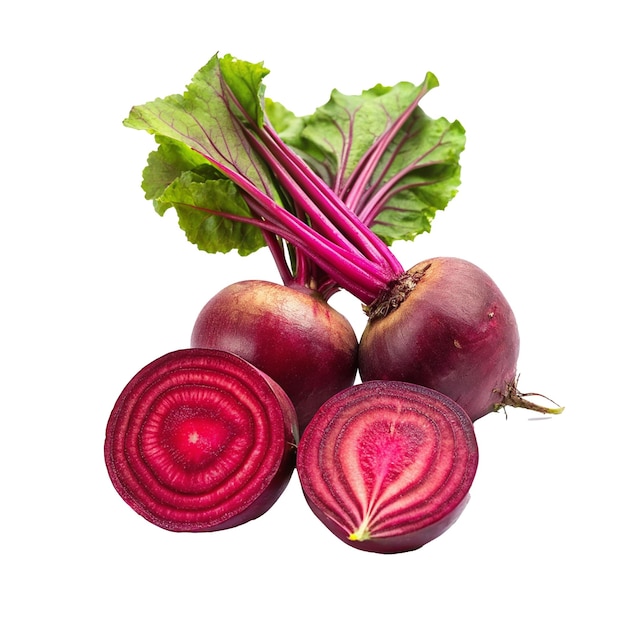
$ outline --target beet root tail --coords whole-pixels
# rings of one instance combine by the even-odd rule
[[[519,376],[514,380],[506,384],[506,391],[494,390],[494,393],[499,393],[503,399],[493,407],[495,411],[508,407],[521,408],[529,410],[545,415],[553,415],[560,414],[564,411],[564,407],[559,405],[548,397],[542,394],[533,392],[529,393],[524,393],[520,392],[517,385]],[[531,397],[541,397],[555,406],[546,406],[533,401],[529,399]]]

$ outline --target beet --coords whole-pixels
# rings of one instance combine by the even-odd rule
[[[413,267],[386,297],[370,307],[370,317],[359,343],[359,370],[362,380],[396,380],[414,383],[438,390],[461,405],[473,421],[504,406],[520,406],[544,412],[560,412],[561,409],[550,409],[533,404],[517,391],[516,384],[520,340],[516,320],[507,300],[492,279],[476,265],[458,258],[440,257],[424,261]]]
[[[171,531],[214,531],[238,525],[262,515],[274,504],[287,485],[295,467],[295,451],[298,437],[295,410],[286,395],[275,382],[240,357],[221,351],[186,349],[166,354],[146,366],[132,378],[119,397],[108,420],[104,450],[106,464],[113,486],[130,507],[153,524]]]
[[[259,280],[248,280],[232,284],[219,292],[205,304],[196,321],[192,332],[191,346],[224,350],[237,354],[267,374],[281,386],[295,405],[301,433],[317,409],[335,393],[352,385],[356,378],[358,341],[353,329],[347,319],[332,307],[314,291],[289,287]]]
[[[314,513],[341,540],[358,549],[382,553],[404,552],[416,549],[440,535],[455,522],[465,507],[478,464],[478,449],[472,422],[461,407],[439,392],[413,384],[394,381],[369,381],[340,392],[321,407],[302,436],[298,449],[297,469],[306,500]]]

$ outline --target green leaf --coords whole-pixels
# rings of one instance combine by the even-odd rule
[[[337,90],[333,90],[329,101],[307,118],[300,147],[307,152],[314,146],[316,154],[323,154],[325,158],[323,166],[325,172],[332,172],[333,176],[331,183],[339,192],[344,189],[348,178],[376,140],[388,130],[393,122],[420,96],[437,83],[436,79],[418,87],[408,82],[401,82],[393,88],[383,86],[379,84],[357,95],[345,95]]]
[[[171,183],[157,200],[163,206],[174,207],[177,212],[180,227],[184,230],[189,241],[194,244],[201,250],[211,253],[225,253],[236,248],[241,256],[249,255],[265,245],[265,241],[261,231],[257,226],[234,219],[233,216],[248,219],[252,217],[248,207],[236,186],[232,181],[224,179],[205,180],[198,173],[186,172]],[[207,210],[221,213],[221,215],[210,214]]]
[[[275,185],[265,163],[252,149],[239,121],[242,111],[238,108],[229,90],[235,93],[246,113],[257,117],[263,106],[259,100],[262,89],[261,81],[267,72],[261,64],[249,64],[226,56],[224,60],[224,74],[218,57],[214,56],[207,64],[196,73],[184,94],[168,96],[133,108],[124,123],[128,127],[145,131],[179,141],[206,158],[227,175],[233,173],[244,178],[271,196],[275,195]],[[237,72],[243,74],[237,79]]]
[[[135,129],[144,130],[154,135],[159,148],[150,154],[143,175],[142,185],[146,198],[153,201],[154,209],[161,215],[174,206],[179,216],[179,224],[191,242],[207,252],[226,252],[234,248],[245,256],[265,245],[263,234],[256,225],[231,219],[233,215],[252,218],[252,214],[237,185],[232,182],[233,178],[247,182],[271,198],[278,198],[280,193],[266,164],[251,147],[242,126],[250,118],[256,123],[264,118],[262,81],[269,71],[260,64],[250,64],[228,55],[220,60],[216,55],[196,73],[183,95],[173,95],[134,107],[123,125]],[[224,212],[224,216],[212,215],[201,209]]]
[[[163,202],[160,198],[167,187],[182,174],[187,171],[204,171],[205,178],[211,177],[208,168],[212,168],[215,178],[219,176],[218,172],[207,163],[206,159],[180,142],[158,135],[154,138],[159,145],[157,150],[150,153],[148,157],[148,163],[143,172],[142,189],[144,190],[146,199],[153,201],[156,210],[161,216],[170,205]]]
[[[265,87],[262,81],[270,71],[260,63],[254,64],[240,60],[230,55],[225,55],[220,61],[220,70],[223,77],[238,102],[250,116],[257,126],[262,126],[264,119],[264,95]]]
[[[465,130],[459,122],[450,123],[442,118],[437,120],[422,117],[413,119],[403,129],[403,133],[390,145],[395,156],[379,163],[373,178],[381,177],[377,188],[380,195],[378,199],[372,191],[361,208],[362,219],[388,244],[396,240],[412,240],[421,233],[430,231],[436,212],[444,209],[456,194],[461,181],[461,171],[459,156],[465,145]],[[394,175],[398,176],[396,182],[392,182]],[[385,193],[380,192],[386,187]]]
[[[423,181],[419,177],[418,173],[410,178],[416,187],[397,192],[390,202],[390,206],[383,209],[372,221],[371,227],[388,245],[397,240],[413,241],[420,233],[431,231],[431,224],[438,210],[443,210],[451,199],[456,195],[458,186],[460,182],[460,167],[433,166],[422,171]]]
[[[395,240],[412,240],[420,233],[429,230],[436,211],[444,209],[456,193],[460,182],[460,155],[465,145],[465,131],[459,122],[450,122],[444,118],[430,119],[418,105],[425,94],[439,84],[436,77],[429,72],[420,86],[403,81],[392,87],[377,85],[355,96],[345,95],[334,89],[329,101],[311,115],[296,121],[277,107],[276,112],[270,119],[280,121],[280,137],[302,156],[316,173],[325,180],[356,214],[388,244]]]

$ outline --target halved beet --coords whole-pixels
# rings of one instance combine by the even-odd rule
[[[304,432],[298,448],[297,469],[306,500],[317,517],[341,540],[361,550],[384,553],[404,552],[416,549],[440,535],[454,523],[467,503],[478,462],[478,449],[472,422],[463,409],[441,393],[410,383],[390,381],[369,381],[340,392],[323,405]]]
[[[298,437],[295,410],[283,390],[271,379],[240,357],[223,351],[200,349],[183,349],[166,354],[144,367],[127,385],[116,402],[107,425],[104,449],[106,465],[114,487],[131,508],[154,524],[171,531],[214,531],[242,524],[263,514],[274,504],[287,485],[295,467],[295,451]]]

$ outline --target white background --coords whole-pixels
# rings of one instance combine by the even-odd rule
[[[593,624],[624,625],[624,348],[624,160],[623,31],[615,2],[373,2],[129,2],[124,3],[32,2],[6,4],[1,18],[2,300],[0,475],[1,624],[17,625],[316,624]],[[432,255],[457,255],[477,263],[495,278],[516,312],[522,337],[521,390],[543,392],[567,407],[562,417],[534,421],[523,411],[489,415],[475,424],[482,457],[469,506],[452,530],[417,552],[391,556],[362,553],[334,539],[308,510],[295,477],[284,496],[264,517],[231,531],[201,535],[173,534],[150,525],[124,505],[108,481],[102,453],[105,424],[118,393],[139,368],[167,351],[187,346],[195,314],[220,287],[245,278],[278,279],[268,257],[206,256],[187,243],[172,214],[160,219],[143,197],[139,178],[153,139],[121,125],[132,105],[180,91],[215,51],[268,66],[267,94],[301,115],[324,103],[334,87],[346,93],[403,80],[419,82],[430,69],[442,84],[422,102],[427,114],[459,119],[468,130],[460,192],[435,220],[431,234],[393,248],[406,267]],[[342,296],[331,300],[361,332],[364,320],[355,300]]]

